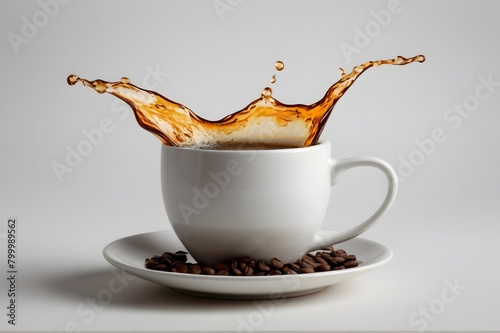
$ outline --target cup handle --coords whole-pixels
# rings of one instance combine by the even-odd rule
[[[378,169],[383,172],[387,179],[388,183],[388,188],[386,196],[383,202],[373,215],[360,224],[354,227],[344,231],[322,235],[316,234],[308,251],[312,251],[320,249],[327,246],[343,242],[353,238],[364,232],[374,225],[388,210],[394,201],[397,193],[398,185],[398,178],[396,173],[390,165],[379,157],[356,157],[338,160],[330,159],[331,175],[331,186],[335,185],[341,176],[346,170],[357,167],[373,167]]]

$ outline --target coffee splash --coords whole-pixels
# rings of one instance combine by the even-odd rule
[[[260,97],[241,110],[216,121],[207,120],[199,116],[182,104],[173,101],[153,91],[146,90],[131,84],[129,78],[123,77],[119,82],[109,82],[98,79],[90,81],[71,74],[67,79],[68,84],[73,85],[79,82],[101,94],[106,92],[123,100],[132,108],[140,126],[154,134],[166,145],[206,148],[227,147],[260,146],[300,147],[312,145],[317,141],[336,103],[363,72],[372,67],[383,65],[404,65],[415,62],[425,62],[425,56],[420,55],[409,58],[399,56],[393,59],[370,61],[354,67],[350,74],[340,69],[341,78],[329,88],[322,99],[310,105],[296,104],[291,105],[282,103],[272,97],[272,89],[268,87],[264,88]],[[284,69],[284,63],[278,60],[274,65],[277,72]],[[271,79],[271,84],[277,80],[275,74]]]

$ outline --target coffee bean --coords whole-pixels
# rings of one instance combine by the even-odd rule
[[[343,264],[343,265],[346,269],[349,268],[357,267],[360,264],[357,261],[353,260],[352,261],[348,261]]]
[[[317,267],[317,271],[323,272],[324,271],[330,271],[331,269],[331,267],[327,264],[321,264]]]
[[[232,271],[234,275],[238,276],[242,276],[243,274],[243,273],[240,269],[236,268],[232,268]]]
[[[270,275],[282,275],[282,272],[276,269],[272,270],[267,274]]]
[[[328,265],[326,261],[322,258],[320,257],[316,257],[315,259],[317,263],[319,263],[321,265]]]
[[[284,264],[279,259],[275,258],[274,258],[272,259],[271,260],[271,266],[275,268],[276,269],[282,269]]]
[[[195,264],[194,265],[188,266],[188,270],[187,272],[191,274],[201,274],[201,267],[199,265]]]
[[[168,266],[164,264],[160,264],[156,265],[154,269],[157,270],[164,271],[168,270]]]
[[[181,262],[176,262],[173,266],[173,268],[177,271],[175,272],[183,273],[187,273],[188,269],[187,265]]]
[[[308,268],[313,269],[313,265],[312,265],[307,262],[303,261],[299,261],[298,263],[297,261],[298,266],[300,266],[300,268]]]
[[[314,259],[310,257],[307,255],[305,256],[303,256],[302,259],[303,262],[306,262],[310,264],[310,266],[314,266]]]
[[[230,266],[224,263],[218,263],[214,265],[214,269],[217,271],[223,270],[228,271],[230,267],[228,267]]]
[[[245,276],[249,276],[253,275],[254,271],[252,267],[249,265],[248,265],[243,269],[243,273]]]
[[[354,255],[343,255],[342,257],[347,261],[352,261],[356,260],[356,256]]]
[[[238,265],[239,269],[243,271],[247,266],[248,265],[244,262],[242,262],[240,261]]]
[[[220,270],[216,272],[216,275],[226,276],[230,275],[229,274],[228,270]]]
[[[261,271],[264,272],[268,272],[270,271],[270,267],[268,266],[267,265],[264,261],[265,260],[259,260],[257,264],[257,268]]]
[[[334,257],[334,259],[337,263],[341,264],[345,262],[346,261],[343,257],[337,256],[338,257]]]
[[[244,257],[240,260],[252,268],[255,268],[255,262],[252,258],[248,257]]]
[[[151,269],[158,265],[159,263],[157,261],[150,259],[146,259],[146,264],[145,262],[146,268],[147,268]]]
[[[174,259],[177,261],[182,261],[180,262],[186,263],[187,261],[187,252],[181,251],[177,251],[174,255]]]
[[[168,257],[166,258],[162,258],[160,262],[160,263],[165,264],[171,266],[171,264],[175,261]]]
[[[302,268],[300,269],[301,273],[313,273],[315,272],[313,268],[309,267],[307,268]]]
[[[213,275],[215,274],[215,270],[211,267],[205,266],[201,268],[201,274],[206,275]]]

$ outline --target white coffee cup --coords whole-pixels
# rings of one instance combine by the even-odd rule
[[[292,262],[302,257],[305,253],[354,238],[368,229],[385,214],[395,199],[398,185],[396,172],[384,161],[375,157],[358,157],[337,160],[331,157],[331,147],[329,142],[320,140],[316,145],[302,148],[252,150],[210,150],[176,147],[163,145],[161,153],[161,180],[164,202],[168,218],[177,236],[196,261],[207,266],[229,259],[245,256],[267,260],[277,258],[285,263]],[[331,186],[335,185],[344,171],[360,166],[377,168],[383,172],[388,181],[386,198],[374,214],[362,223],[348,230],[319,235],[318,232],[324,220],[330,199]]]

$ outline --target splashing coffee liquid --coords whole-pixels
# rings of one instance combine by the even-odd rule
[[[297,147],[310,146],[317,141],[336,103],[363,72],[370,68],[386,64],[391,65],[404,65],[414,62],[424,62],[426,58],[422,55],[409,58],[399,56],[393,59],[366,62],[356,67],[348,74],[340,68],[341,78],[330,87],[322,99],[310,105],[296,104],[292,105],[284,104],[273,98],[271,88],[266,87],[260,97],[241,110],[216,121],[207,120],[199,116],[188,108],[155,92],[143,89],[131,84],[129,78],[123,78],[118,82],[108,82],[101,80],[90,81],[71,74],[66,80],[71,86],[79,82],[101,94],[107,92],[121,99],[130,105],[140,126],[154,134],[166,145],[227,149],[245,147]],[[278,72],[284,69],[284,63],[277,60],[275,67]],[[271,83],[276,82],[276,77],[272,76]]]

